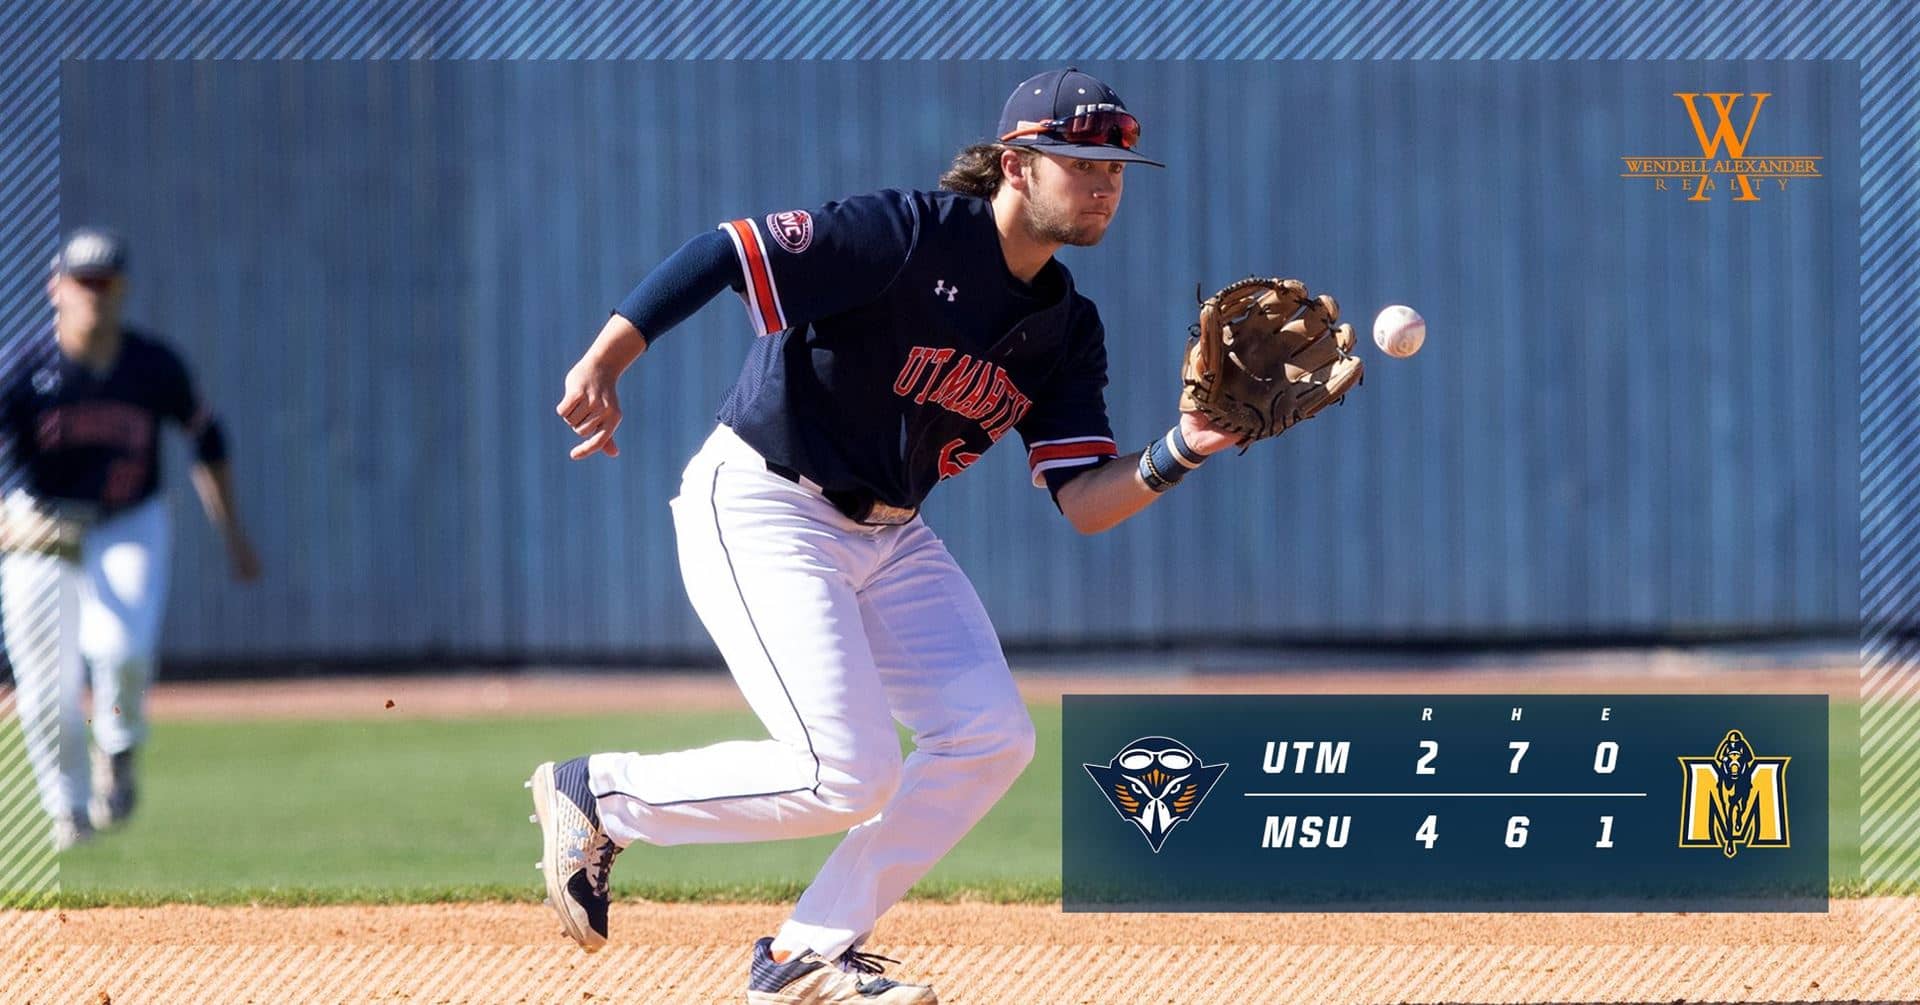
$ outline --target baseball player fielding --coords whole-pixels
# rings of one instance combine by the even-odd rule
[[[1011,433],[1025,446],[1029,478],[1081,533],[1104,532],[1138,513],[1220,451],[1281,430],[1337,399],[1360,375],[1332,300],[1285,292],[1222,313],[1214,335],[1261,328],[1273,337],[1271,352],[1240,341],[1185,378],[1208,400],[1168,411],[1174,425],[1123,457],[1106,413],[1107,356],[1101,315],[1054,253],[1099,244],[1115,224],[1130,165],[1159,165],[1139,152],[1141,124],[1110,86],[1071,67],[1023,80],[1006,100],[992,140],[964,148],[934,191],[882,190],[816,206],[738,216],[690,239],[633,288],[568,375],[557,413],[577,438],[571,457],[619,456],[619,377],[674,326],[726,289],[738,295],[754,338],[710,436],[684,469],[671,505],[686,593],[770,738],[670,752],[602,752],[539,765],[530,781],[548,897],[567,934],[589,951],[608,941],[611,866],[635,845],[759,841],[846,832],[783,926],[749,947],[749,1002],[920,1005],[936,1001],[931,988],[881,976],[888,959],[863,951],[879,920],[997,802],[1033,756],[1035,733],[980,597],[919,510],[924,498]],[[632,475],[647,485],[665,476],[658,464],[641,458]],[[913,731],[914,752],[901,758],[894,721]],[[1242,382],[1261,397],[1252,407],[1234,396]]]

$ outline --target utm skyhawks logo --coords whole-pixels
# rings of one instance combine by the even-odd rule
[[[1165,737],[1149,736],[1132,741],[1108,765],[1082,764],[1118,814],[1138,828],[1156,854],[1176,825],[1193,817],[1201,803],[1228,767],[1226,763],[1207,765],[1183,742]]]
[[[1701,151],[1700,157],[1630,156],[1622,158],[1625,168],[1622,177],[1654,180],[1656,190],[1667,190],[1671,182],[1690,194],[1687,201],[1709,201],[1720,186],[1729,185],[1735,193],[1734,202],[1760,202],[1752,183],[1753,178],[1774,179],[1782,191],[1791,179],[1819,178],[1819,156],[1804,155],[1747,157],[1747,149],[1754,136],[1761,111],[1772,92],[1675,92],[1672,96],[1682,102]],[[1707,108],[1715,122],[1710,130],[1702,111],[1701,98],[1707,99]],[[1745,108],[1744,126],[1735,126]]]
[[[1789,848],[1789,825],[1785,777],[1790,756],[1761,757],[1756,754],[1740,730],[1730,728],[1711,756],[1679,757],[1684,776],[1680,848],[1719,848],[1727,859],[1735,856],[1741,848]]]

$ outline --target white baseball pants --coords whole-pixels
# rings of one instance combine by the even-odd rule
[[[86,531],[78,564],[30,553],[9,553],[0,564],[0,614],[16,688],[16,704],[43,807],[49,815],[77,814],[84,820],[91,787],[88,751],[89,721],[94,742],[109,755],[129,749],[145,739],[144,695],[152,680],[170,556],[170,521],[166,503],[157,497],[106,520]],[[89,718],[84,693],[91,669],[92,713]],[[8,499],[9,507],[30,506],[30,502],[18,496]]]
[[[589,759],[590,782],[606,832],[620,845],[741,842],[814,836],[852,828],[818,873],[777,938],[782,946],[806,946],[831,959],[869,935],[877,918],[907,892],[1001,797],[1033,756],[1034,731],[985,610],[945,546],[918,518],[897,528],[864,527],[844,517],[816,491],[769,472],[759,454],[721,425],[691,462],[672,506],[683,575],[693,606],[718,645],[738,686],[772,738],[663,754],[601,753]],[[911,730],[916,748],[903,762],[893,719]]]

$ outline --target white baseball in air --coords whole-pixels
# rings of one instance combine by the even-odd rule
[[[1394,357],[1403,358],[1412,356],[1420,350],[1426,337],[1426,324],[1424,318],[1412,308],[1402,305],[1393,305],[1381,310],[1374,323],[1373,335],[1376,345],[1385,353]]]

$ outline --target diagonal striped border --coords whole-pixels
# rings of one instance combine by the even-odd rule
[[[1204,1002],[1213,1005],[1308,1003],[1315,1005],[1515,1001],[1702,1002],[1792,1001],[1909,1002],[1920,989],[1913,975],[1920,959],[1914,924],[1893,931],[1905,937],[1848,943],[1759,945],[1691,944],[1520,947],[1461,943],[1330,945],[1215,945],[1098,943],[1079,945],[914,945],[901,979],[932,984],[944,1002]],[[57,946],[45,954],[46,971],[10,988],[33,1001],[257,1002],[617,1002],[696,1005],[739,1000],[747,969],[740,948],[673,945],[613,946],[584,962],[535,946],[397,947],[252,945],[192,947],[93,944]],[[462,975],[451,988],[445,974]]]
[[[10,0],[0,4],[0,302],[0,364],[46,327],[38,295],[39,271],[59,229],[59,59],[109,59],[578,59],[1077,59],[1838,59],[1858,61],[1862,74],[1860,490],[1863,860],[1868,883],[1889,889],[1920,881],[1920,860],[1896,850],[1920,771],[1897,756],[1920,736],[1920,633],[1914,535],[1920,524],[1920,430],[1913,399],[1920,373],[1912,332],[1920,330],[1915,199],[1920,115],[1913,53],[1920,50],[1920,8],[1903,0],[1654,3],[1643,0],[1576,0],[1570,3],[1363,0],[1298,4],[1124,2],[1101,9],[1054,0],[1026,3],[911,2],[881,7],[851,0],[796,4],[766,0],[710,6],[677,0],[649,4],[588,0],[543,4],[478,0],[314,0],[285,4],[204,0]],[[0,767],[0,876],[15,867],[51,881],[51,860],[18,850],[34,804],[15,758]]]
[[[1920,850],[1901,848],[1920,820],[1920,765],[1903,758],[1920,731],[1920,556],[1915,537],[1920,530],[1920,411],[1913,396],[1920,371],[1913,334],[1920,310],[1912,291],[1920,277],[1920,250],[1913,185],[1920,182],[1920,115],[1915,109],[1920,13],[1904,4],[1897,19],[1857,39],[1862,80],[1860,450],[1862,677],[1861,843],[1863,875],[1882,890],[1910,886],[1920,879]]]

